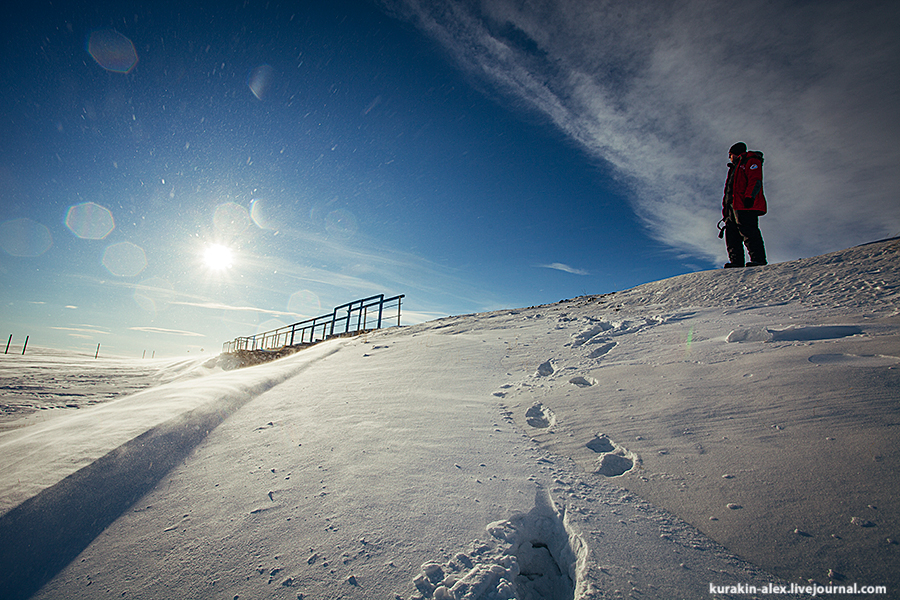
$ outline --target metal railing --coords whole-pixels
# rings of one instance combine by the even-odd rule
[[[251,336],[239,337],[223,344],[223,353],[230,353],[239,351],[274,350],[289,346],[307,345],[335,336],[382,328],[385,320],[393,320],[394,314],[387,315],[386,311],[396,306],[396,325],[400,325],[401,300],[405,295],[400,295],[385,299],[383,294],[337,306],[330,313],[270,331]]]

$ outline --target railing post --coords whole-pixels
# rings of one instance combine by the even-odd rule
[[[299,328],[301,334],[299,344],[317,342],[317,328],[321,328],[320,341],[335,335],[338,321],[345,321],[343,334],[362,331],[369,328],[368,309],[378,304],[378,313],[375,328],[379,329],[384,326],[385,299],[383,294],[361,299],[335,307],[330,314],[322,315],[270,331],[259,333],[252,336],[235,338],[232,342],[223,343],[223,352],[266,350],[284,346],[293,346],[297,344],[296,334]],[[401,314],[401,301],[403,294],[387,300],[389,302],[397,299],[397,325],[400,326]],[[358,312],[354,331],[351,321],[354,311]],[[308,329],[311,337],[308,342],[305,337]],[[12,336],[11,334],[7,346],[7,352]],[[342,313],[345,308],[346,314]]]

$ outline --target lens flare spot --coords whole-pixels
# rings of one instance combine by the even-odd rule
[[[278,229],[283,219],[283,215],[281,211],[268,200],[254,199],[251,202],[250,217],[254,224],[261,229],[274,230]]]
[[[115,228],[114,218],[110,210],[93,202],[86,202],[72,206],[68,209],[65,221],[66,226],[73,234],[82,239],[88,239],[97,240],[106,238]]]
[[[233,253],[231,249],[225,246],[218,244],[212,244],[205,249],[203,253],[203,263],[209,269],[215,271],[223,271],[228,269],[232,266],[233,260]]]
[[[88,41],[88,52],[101,67],[109,71],[120,73],[129,73],[134,67],[138,61],[137,53],[132,42],[128,37],[113,29],[105,29],[92,32]]]
[[[318,296],[313,292],[309,290],[300,290],[290,295],[286,309],[291,312],[308,316],[315,316],[319,315],[322,309],[321,302]]]
[[[263,333],[286,327],[287,323],[277,319],[269,319],[257,325],[256,330],[256,335]]]
[[[142,248],[130,242],[121,242],[108,246],[104,252],[102,263],[107,270],[113,275],[121,277],[132,277],[137,275],[143,271],[147,265],[146,255]]]
[[[19,218],[3,222],[0,226],[0,247],[10,255],[18,257],[37,257],[43,255],[53,244],[51,233],[47,227],[28,218]]]

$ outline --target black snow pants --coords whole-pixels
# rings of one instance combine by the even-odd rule
[[[729,261],[732,265],[741,266],[745,265],[744,246],[746,247],[750,262],[763,265],[767,263],[764,243],[758,222],[760,215],[758,211],[732,210],[725,220],[725,240]]]

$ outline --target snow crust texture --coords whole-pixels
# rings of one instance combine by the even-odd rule
[[[325,343],[270,364],[222,373],[218,362],[183,364],[143,391],[74,408],[40,410],[0,431],[0,587],[9,598],[59,599],[168,598],[401,599],[564,600],[707,598],[710,585],[846,582],[900,589],[900,489],[897,482],[900,372],[900,240],[890,240],[829,255],[765,267],[689,274],[611,294],[584,297],[549,305],[462,316]],[[53,360],[45,368],[64,372],[66,362]],[[56,390],[45,373],[47,395]]]

